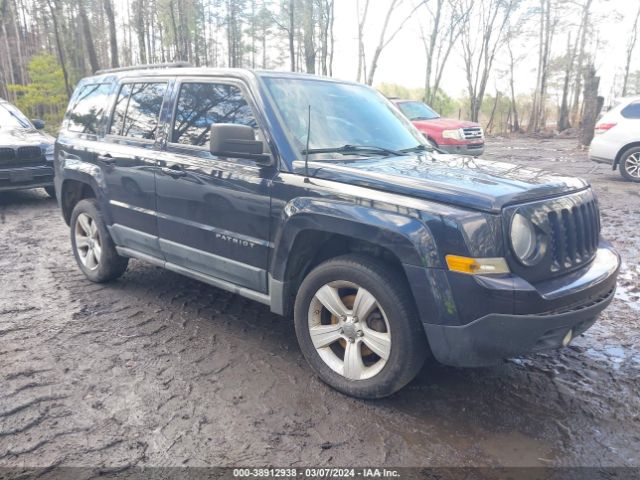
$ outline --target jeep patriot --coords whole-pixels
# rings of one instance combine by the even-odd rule
[[[597,196],[584,180],[511,164],[434,152],[425,138],[395,106],[374,90],[361,84],[294,73],[164,66],[106,71],[81,81],[74,92],[55,146],[55,185],[62,214],[70,229],[71,248],[81,271],[93,282],[113,281],[125,272],[129,258],[140,259],[268,305],[272,312],[292,317],[302,354],[322,380],[343,393],[362,398],[380,398],[399,390],[417,374],[427,357],[457,367],[481,366],[529,352],[562,347],[589,328],[613,298],[620,261],[616,252],[601,236]]]

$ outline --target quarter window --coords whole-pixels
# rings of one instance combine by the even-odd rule
[[[209,83],[184,83],[180,89],[172,132],[172,142],[186,145],[203,146],[207,145],[210,139],[210,127],[215,123],[229,123],[245,125],[257,128],[257,123],[250,107],[244,98],[240,89],[233,85]]]
[[[624,108],[622,109],[621,113],[623,117],[633,119],[640,119],[640,102],[635,102],[628,105]]]
[[[98,126],[106,107],[111,87],[109,84],[90,84],[81,88],[77,95],[73,100],[66,116],[67,127],[69,131],[91,134],[96,134],[98,130]]]
[[[138,83],[134,84],[126,84],[122,86],[115,105],[112,122],[109,133],[117,135],[150,140],[154,140],[158,129],[159,117],[162,106],[167,85],[166,83]]]

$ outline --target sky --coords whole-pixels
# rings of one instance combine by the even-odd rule
[[[640,0],[594,0],[592,9],[593,19],[600,26],[597,37],[589,37],[587,44],[597,42],[599,47],[596,59],[596,67],[601,78],[600,94],[609,99],[615,75],[621,77],[625,62],[627,43],[634,16]],[[396,83],[411,88],[424,87],[425,57],[418,21],[426,22],[427,12],[422,9],[410,19],[402,30],[382,53],[373,85],[381,83]],[[345,79],[354,80],[357,72],[357,28],[358,20],[355,0],[336,0],[334,76]],[[517,93],[527,93],[535,89],[538,42],[536,36],[528,39],[524,38],[519,50],[525,55],[516,72],[515,81]],[[466,83],[461,51],[454,48],[443,77],[442,87],[449,96],[461,97],[466,89]],[[371,0],[365,31],[365,41],[366,57],[370,59],[376,46],[388,4],[386,0]],[[506,59],[498,55],[494,69],[498,74],[491,78],[488,85],[488,93],[494,93],[496,88],[504,92],[507,88],[507,77],[498,72],[507,69]],[[552,47],[552,55],[561,54],[566,50],[567,39],[566,32],[560,30],[555,36]],[[412,0],[405,0],[405,5],[394,13],[395,25],[411,11]],[[633,58],[631,71],[640,70],[640,37]],[[388,31],[394,31],[393,24]]]

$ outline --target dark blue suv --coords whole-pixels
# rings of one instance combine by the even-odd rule
[[[302,354],[322,379],[340,391],[362,398],[377,398],[396,392],[416,375],[428,355],[454,366],[478,366],[527,352],[563,346],[588,329],[613,298],[619,265],[618,254],[601,238],[598,204],[591,187],[583,180],[503,163],[435,153],[424,138],[392,104],[371,88],[359,84],[299,74],[192,68],[150,68],[108,71],[80,82],[73,96],[55,147],[55,184],[64,220],[70,225],[73,252],[82,272],[95,283],[113,280],[125,272],[129,258],[137,258],[269,305],[273,313],[292,315]]]

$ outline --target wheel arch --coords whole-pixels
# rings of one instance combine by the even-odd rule
[[[94,198],[98,199],[98,190],[91,180],[91,176],[87,178],[66,178],[62,181],[60,189],[60,205],[65,222],[70,225],[71,215],[75,206],[80,201],[86,198]]]
[[[408,282],[404,267],[405,264],[434,267],[439,265],[435,242],[428,228],[417,219],[391,212],[385,212],[367,207],[307,199],[303,201],[292,201],[285,210],[283,225],[277,236],[270,271],[270,288],[272,311],[289,315],[297,288],[310,270],[323,261],[348,253],[358,253],[380,259],[396,268]]]
[[[614,160],[613,169],[614,170],[618,167],[623,155],[625,151],[631,148],[640,147],[640,141],[635,141],[637,142],[631,142],[620,148]]]

